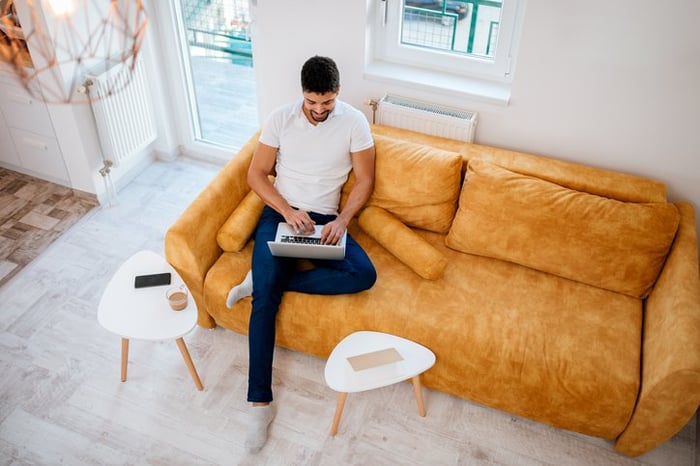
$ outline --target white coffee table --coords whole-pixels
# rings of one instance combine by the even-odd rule
[[[133,278],[137,275],[165,272],[170,272],[172,276],[171,286],[184,283],[178,273],[159,255],[151,251],[141,251],[135,254],[120,266],[106,287],[98,307],[98,320],[102,327],[122,337],[121,366],[121,381],[126,382],[127,375],[129,339],[135,339],[159,341],[175,339],[197,389],[203,391],[203,387],[186,346],[182,337],[195,327],[197,320],[197,306],[190,296],[187,307],[179,312],[171,309],[165,296],[167,286],[159,286],[135,289]]]
[[[348,393],[358,392],[382,387],[410,379],[412,379],[416,399],[420,416],[426,416],[421,390],[420,375],[435,364],[435,354],[427,348],[412,341],[385,333],[369,331],[361,331],[350,334],[337,345],[330,355],[325,368],[325,380],[329,387],[339,393],[330,435],[334,436],[337,432],[338,427]],[[364,365],[370,367],[357,370],[353,368],[350,360],[357,364],[357,355],[364,359]],[[398,353],[402,359],[394,362],[385,362],[392,359],[385,350]],[[377,358],[386,360],[370,362]]]

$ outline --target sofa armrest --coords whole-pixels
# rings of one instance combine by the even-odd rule
[[[654,288],[645,303],[641,371],[642,375],[640,391],[635,409],[625,430],[617,439],[616,449],[628,455],[635,456],[651,450],[674,435],[686,425],[700,404],[700,280],[698,266],[698,247],[693,208],[689,203],[677,203],[681,216],[680,226],[665,265]]]
[[[168,262],[174,267],[184,280],[198,307],[198,324],[203,327],[212,328],[216,325],[206,308],[203,292],[204,279],[209,270],[222,253],[217,241],[217,235],[220,228],[226,221],[231,213],[244,198],[250,189],[247,183],[247,172],[254,151],[257,145],[257,132],[226,165],[209,184],[185,210],[182,214],[168,230],[165,237],[165,255]]]

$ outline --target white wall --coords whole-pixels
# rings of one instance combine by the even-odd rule
[[[47,108],[68,176],[68,180],[51,179],[50,173],[28,173],[37,176],[43,176],[52,181],[61,182],[74,189],[96,195],[100,202],[104,203],[108,202],[104,180],[98,171],[104,165],[96,126],[90,106],[86,102],[72,104],[49,104]],[[119,167],[112,170],[112,179],[117,186],[124,186],[154,158],[154,152],[160,148],[157,144],[153,144],[122,163]],[[55,90],[60,95],[64,89],[68,96],[72,92],[74,63],[68,60],[58,73],[50,73],[40,74],[38,78],[45,88]],[[27,33],[35,39],[29,39],[29,46],[33,61],[38,69],[46,64],[46,57],[42,56],[40,42],[36,41],[37,33]],[[21,21],[25,28],[25,32],[34,30],[33,16],[25,2],[16,2],[16,7]],[[151,76],[156,71],[149,65],[153,34],[149,28],[141,54]],[[98,18],[94,9],[78,9],[74,20],[79,33],[85,28],[84,11],[89,11],[93,22]],[[45,31],[53,32],[51,17],[43,13],[41,4],[36,3],[37,15]],[[65,47],[59,47],[57,56],[66,60],[71,57],[64,52]],[[167,128],[159,127],[161,133],[159,141],[168,135]],[[59,43],[67,39],[57,33]],[[53,76],[62,76],[63,81],[55,80]],[[43,18],[49,19],[48,25],[41,22]],[[102,41],[95,45],[105,45]],[[101,12],[107,11],[102,7]]]
[[[672,4],[647,0],[593,0],[586,2],[531,0],[527,2],[525,21],[510,103],[505,107],[465,100],[458,102],[448,95],[422,93],[416,90],[369,81],[363,78],[363,71],[367,15],[374,0],[257,0],[254,10],[253,46],[261,119],[277,106],[300,96],[299,70],[304,60],[315,54],[332,56],[341,70],[341,97],[371,115],[363,100],[390,92],[479,111],[476,142],[565,159],[654,178],[666,183],[671,200],[686,199],[700,209],[700,41],[697,35],[697,20],[700,16],[700,3],[696,0],[675,0]]]

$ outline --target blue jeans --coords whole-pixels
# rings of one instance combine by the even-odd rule
[[[266,241],[274,240],[278,223],[285,221],[282,215],[266,205],[259,221],[255,234],[252,262],[253,289],[252,296],[252,310],[249,326],[249,363],[248,402],[272,402],[272,368],[275,339],[276,316],[284,291],[292,291],[313,294],[329,295],[353,293],[365,290],[371,287],[376,280],[375,268],[362,248],[348,235],[346,241],[346,251],[344,260],[311,260],[314,266],[311,270],[301,271],[297,269],[297,259],[272,256]],[[325,224],[335,219],[335,215],[309,214],[318,226]]]

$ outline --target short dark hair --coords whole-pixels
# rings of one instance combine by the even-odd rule
[[[308,59],[304,64],[301,71],[301,85],[303,91],[321,94],[329,92],[338,92],[340,85],[340,77],[338,69],[335,62],[331,58],[318,56],[315,56]]]

